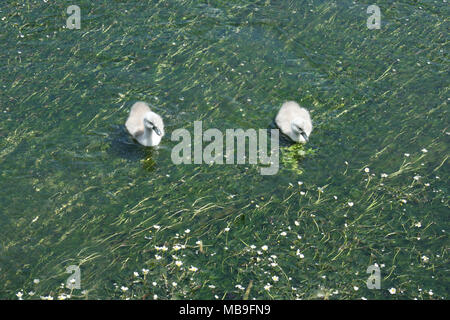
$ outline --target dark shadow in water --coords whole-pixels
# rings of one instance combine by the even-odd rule
[[[153,159],[155,150],[153,147],[145,147],[141,145],[134,139],[131,136],[123,125],[113,125],[112,128],[111,133],[108,139],[110,143],[110,147],[108,152],[113,156],[128,160],[134,162],[143,160],[143,168],[148,171],[154,171],[156,163]]]
[[[284,147],[288,147],[294,144],[294,143],[287,135],[283,134],[276,124],[275,120],[274,118],[269,126],[268,131],[269,134],[268,137],[272,137],[270,135],[270,130],[273,129],[278,129],[279,131],[279,146],[280,148]]]

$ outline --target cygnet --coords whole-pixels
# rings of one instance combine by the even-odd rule
[[[164,135],[164,126],[162,118],[157,114],[150,110],[150,108],[148,104],[144,102],[136,102],[131,108],[129,116],[125,124],[128,131],[141,145],[148,146],[155,146],[159,144],[161,140]]]
[[[292,141],[305,144],[308,140],[313,128],[311,118],[309,113],[306,109],[299,106],[299,104],[293,101],[288,101],[283,104],[278,113],[275,119],[276,124],[283,134],[289,137]]]

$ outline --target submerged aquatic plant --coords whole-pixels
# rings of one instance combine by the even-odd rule
[[[282,148],[282,162],[285,167],[298,173],[298,174],[302,174],[303,170],[300,166],[300,162],[307,157],[314,155],[316,151],[314,149],[306,147],[304,144],[294,144],[290,146]]]

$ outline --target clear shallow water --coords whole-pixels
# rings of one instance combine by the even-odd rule
[[[292,299],[299,298],[360,299],[448,298],[448,34],[449,5],[441,1],[381,1],[382,30],[368,30],[366,9],[372,2],[334,1],[233,1],[81,1],[82,30],[65,30],[67,2],[59,1],[4,1],[0,7],[0,86],[0,223],[0,298],[14,299],[20,290],[26,299],[71,292],[60,287],[69,275],[64,272],[69,265],[81,266],[81,290],[72,291],[74,298],[112,299],[119,298],[204,299],[240,299],[251,282],[249,299]],[[303,173],[285,164],[275,176],[260,176],[258,166],[200,165],[174,165],[171,161],[171,131],[184,127],[192,132],[194,120],[203,120],[203,128],[268,128],[283,100],[293,99],[310,109],[315,126],[309,145],[316,152],[299,163]],[[134,144],[123,128],[130,105],[138,99],[152,103],[165,120],[167,133],[160,148],[147,149]],[[381,290],[366,289],[367,267],[375,262],[381,265]],[[191,265],[199,269],[195,272],[187,270]],[[166,245],[167,251],[156,249]]]

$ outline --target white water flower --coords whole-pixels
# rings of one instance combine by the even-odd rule
[[[260,248],[264,251],[267,251],[268,250],[268,246],[266,245],[264,245]]]
[[[382,173],[381,176],[383,178],[387,178],[388,176],[388,174],[384,173]]]
[[[175,262],[175,264],[179,267],[181,267],[183,264],[183,262],[178,260],[178,261]]]
[[[394,293],[395,295],[397,291],[395,287],[394,289],[393,287],[389,289],[389,293],[393,295]]]
[[[128,291],[128,287],[122,286],[121,285],[121,290],[124,292]]]
[[[409,157],[411,155],[409,153],[405,153],[404,156]]]
[[[149,269],[147,269],[143,268],[142,271],[144,275],[147,275],[149,271]]]
[[[359,289],[359,287],[355,286],[352,288],[356,291],[360,290]]]
[[[287,233],[283,231],[283,232],[280,233],[281,236],[286,236],[287,234]]]
[[[187,270],[194,272],[198,271],[198,268],[191,265],[191,267]]]
[[[57,299],[60,300],[65,300],[70,297],[64,293],[63,293],[59,295],[58,295]]]
[[[353,202],[348,202],[348,204],[351,208],[354,204]]]
[[[159,255],[155,255],[156,260],[160,260],[162,257]]]
[[[421,223],[422,222],[418,222],[414,224],[416,227],[420,228],[422,226]]]
[[[371,172],[369,171],[371,170],[367,167],[363,170],[367,173]]]
[[[33,282],[35,284],[37,284],[41,281],[38,279],[34,279]]]
[[[161,227],[158,225],[154,225],[153,228],[156,228],[154,229],[159,230]]]
[[[23,293],[24,292],[20,291],[16,293],[16,296],[20,299],[18,300],[22,300]]]
[[[186,229],[184,232],[187,234],[190,233],[190,229]]]
[[[424,147],[421,151],[424,153],[427,153],[429,151],[425,148]]]
[[[417,175],[412,178],[417,181],[421,178],[421,176]]]
[[[269,283],[265,285],[264,288],[266,291],[270,291],[270,288],[273,286],[269,284]]]
[[[273,276],[272,279],[274,282],[278,282],[279,281],[279,277],[277,276]]]
[[[227,226],[224,230],[225,232],[229,232],[230,230],[229,226],[228,228]]]
[[[427,262],[429,261],[429,258],[426,256],[424,255],[421,257],[422,261]]]

